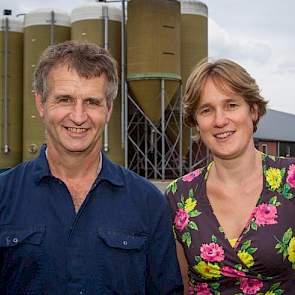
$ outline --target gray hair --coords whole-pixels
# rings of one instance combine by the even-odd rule
[[[41,56],[38,64],[34,73],[33,86],[36,93],[41,95],[43,104],[46,100],[49,92],[47,79],[50,72],[53,68],[59,65],[65,65],[70,69],[74,69],[78,74],[80,76],[87,79],[98,77],[105,74],[109,82],[106,97],[108,106],[111,106],[113,100],[116,98],[118,90],[118,81],[117,64],[108,51],[92,43],[72,41],[68,41],[51,46],[46,49]]]

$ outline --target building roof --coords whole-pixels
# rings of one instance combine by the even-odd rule
[[[257,131],[254,134],[254,138],[261,139],[269,140],[284,141],[288,141],[295,142],[295,115],[293,114],[283,112],[270,109],[268,109],[266,113],[260,120]]]

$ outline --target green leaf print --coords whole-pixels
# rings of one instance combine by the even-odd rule
[[[284,233],[282,241],[284,244],[288,244],[290,240],[291,239],[293,234],[292,229],[293,228],[290,228]]]
[[[243,251],[250,247],[251,243],[251,240],[248,240],[246,241],[242,244],[241,249]]]
[[[175,193],[177,190],[177,180],[174,180],[174,181],[170,183],[167,187],[167,191],[170,192]]]
[[[195,260],[197,264],[198,263],[203,260],[202,259],[200,256],[195,256]]]
[[[258,228],[256,223],[253,221],[251,221],[251,229],[255,230],[256,231],[257,231],[257,227]]]
[[[184,209],[184,204],[182,202],[178,202],[177,205],[178,208]]]
[[[236,269],[240,271],[244,270],[243,269],[242,265],[241,264],[237,264],[233,267]]]
[[[192,210],[194,211],[189,212],[189,216],[192,217],[196,217],[200,215],[201,213],[201,212],[197,210]]]
[[[220,286],[220,284],[218,283],[212,283],[208,285],[214,290],[217,290]]]
[[[255,248],[251,247],[247,249],[247,253],[251,254],[251,255],[255,253],[257,250],[257,248]]]
[[[280,283],[277,283],[273,284],[269,290],[269,291],[273,291],[279,287],[280,285]]]
[[[193,198],[194,196],[193,189],[190,189],[189,193],[189,197]]]
[[[188,225],[189,228],[194,230],[198,230],[198,226],[197,225],[194,221],[190,221]]]
[[[274,196],[270,199],[269,204],[276,206],[280,206],[281,204],[281,203],[277,201],[277,196]]]
[[[285,183],[282,190],[282,193],[285,198],[289,200],[294,198],[294,196],[291,192],[290,194],[290,187],[288,183]]]
[[[211,238],[212,242],[217,243],[217,237],[214,235],[213,234]]]
[[[191,236],[189,232],[185,232],[182,236],[182,241],[188,246],[186,247],[190,247],[191,243]]]

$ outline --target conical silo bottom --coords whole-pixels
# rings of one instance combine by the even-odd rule
[[[156,124],[160,121],[161,117],[161,80],[157,79],[152,79],[150,80],[135,80],[129,81],[129,87],[136,101],[142,109],[145,114],[152,122]],[[173,97],[177,90],[179,86],[179,81],[175,80],[165,80],[164,85],[165,100],[164,104],[166,109],[167,106]]]

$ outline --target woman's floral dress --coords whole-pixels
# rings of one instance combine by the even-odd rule
[[[166,194],[172,209],[176,237],[183,247],[189,264],[189,294],[197,294],[201,295],[220,294],[240,295],[245,294],[270,295],[295,294],[295,163],[295,159],[276,158],[262,154],[264,176],[262,193],[242,233],[234,247],[231,246],[215,216],[206,194],[206,180],[210,166],[197,170],[174,181],[168,186]]]

